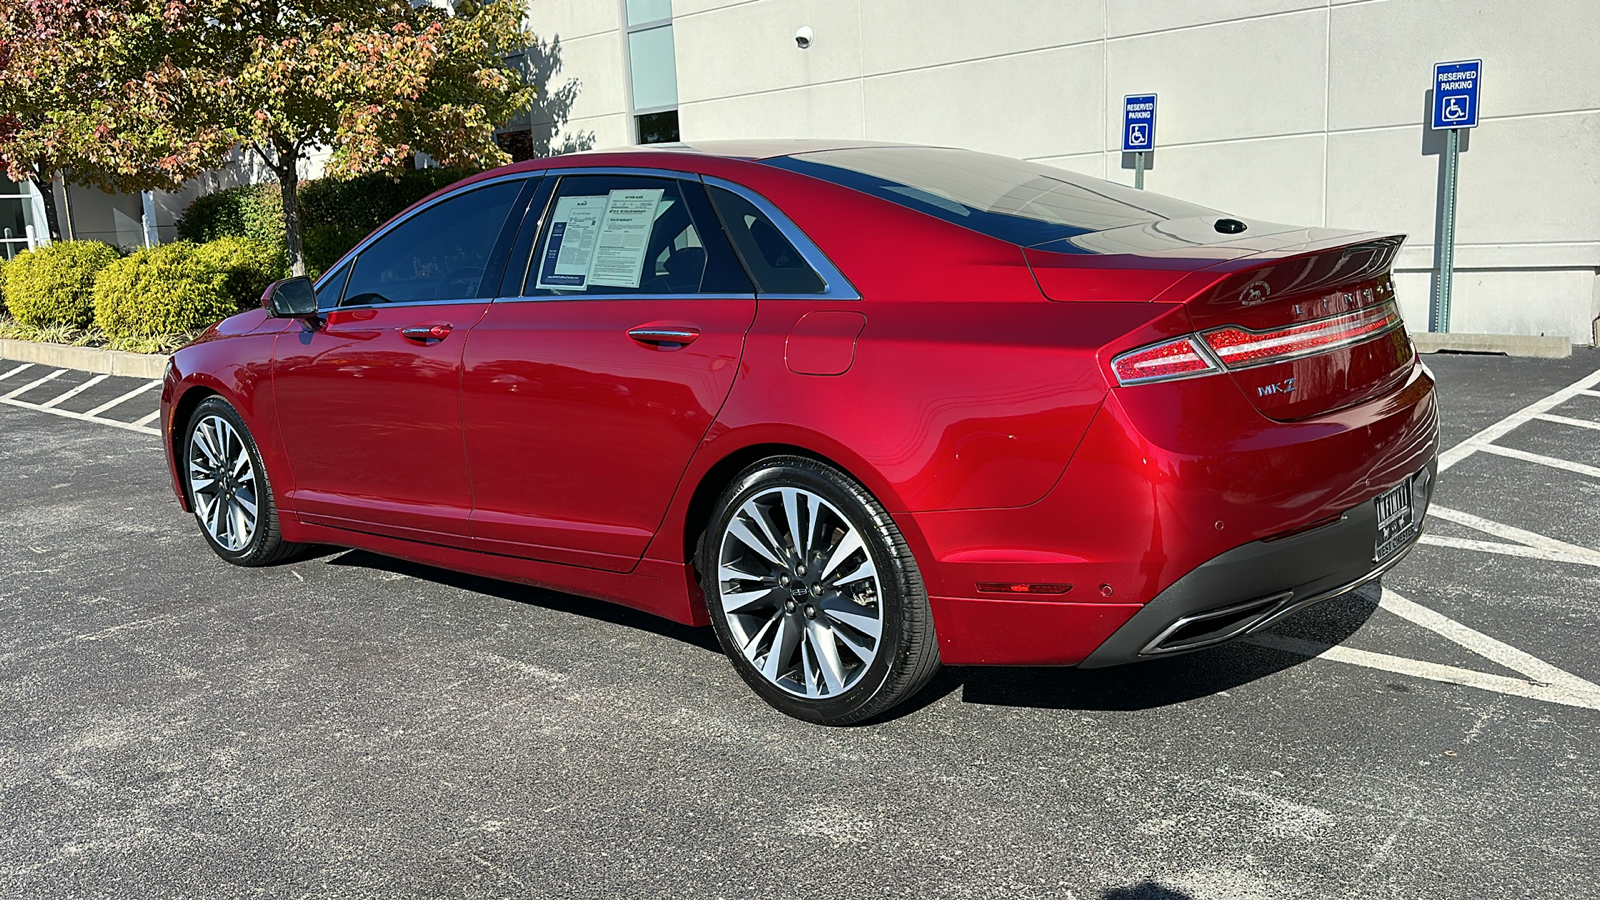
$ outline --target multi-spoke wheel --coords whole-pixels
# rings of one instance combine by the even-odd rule
[[[203,533],[214,550],[225,560],[241,565],[262,565],[284,559],[300,548],[281,539],[267,474],[261,464],[257,448],[235,410],[218,396],[203,400],[190,419],[182,455],[182,466],[191,506]]]
[[[937,670],[937,650],[926,598],[913,558],[887,513],[861,486],[829,466],[804,458],[784,457],[766,460],[746,470],[724,493],[708,530],[701,562],[702,581],[718,637],[743,677],[769,702],[791,715],[831,724],[858,722],[884,711],[914,693]]]

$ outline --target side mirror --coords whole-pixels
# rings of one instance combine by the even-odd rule
[[[313,318],[318,312],[316,295],[311,280],[303,276],[297,276],[275,282],[268,286],[262,297],[262,305],[272,317],[291,318]]]

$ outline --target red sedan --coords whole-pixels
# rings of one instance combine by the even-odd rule
[[[1416,542],[1435,466],[1437,417],[1432,380],[1402,327],[1390,274],[1402,237],[1256,222],[1041,165],[947,148],[790,141],[592,153],[517,164],[465,180],[419,203],[367,238],[315,284],[291,278],[175,355],[162,392],[162,419],[176,493],[218,555],[241,566],[281,562],[309,543],[341,545],[618,602],[684,623],[712,626],[737,670],[762,698],[789,714],[834,725],[869,719],[911,696],[944,664],[1104,666],[1184,652],[1235,638],[1380,575]]]

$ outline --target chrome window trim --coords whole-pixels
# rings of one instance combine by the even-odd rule
[[[556,295],[501,297],[493,299],[495,303],[531,303],[564,302],[598,300],[612,301],[625,300],[647,300],[652,301],[693,299],[698,300],[756,300],[758,295],[751,293],[731,293],[696,292],[692,293],[662,294],[625,293],[587,294],[578,293]]]
[[[727,190],[741,197],[770,219],[824,283],[824,290],[816,293],[757,293],[760,299],[809,299],[860,300],[861,296],[843,274],[808,236],[772,203],[763,196],[744,186],[715,176],[701,175],[700,179],[707,185]]]
[[[508,173],[484,179],[437,196],[418,205],[371,233],[332,265],[314,284],[314,290],[320,290],[328,277],[338,271],[340,267],[348,261],[353,262],[372,243],[424,211],[440,203],[480,188],[511,181],[525,180],[543,176],[548,169]],[[407,301],[399,303],[369,304],[353,306],[334,306],[329,309],[351,309],[378,308],[450,302],[465,302],[486,301],[491,298],[471,298],[458,300]]]

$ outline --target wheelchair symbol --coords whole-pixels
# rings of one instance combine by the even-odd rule
[[[1448,122],[1463,121],[1468,118],[1469,97],[1464,96],[1454,96],[1445,98],[1442,114],[1443,120]]]
[[[1129,142],[1130,146],[1140,147],[1148,145],[1149,140],[1148,134],[1149,130],[1148,124],[1130,124],[1129,133]]]

